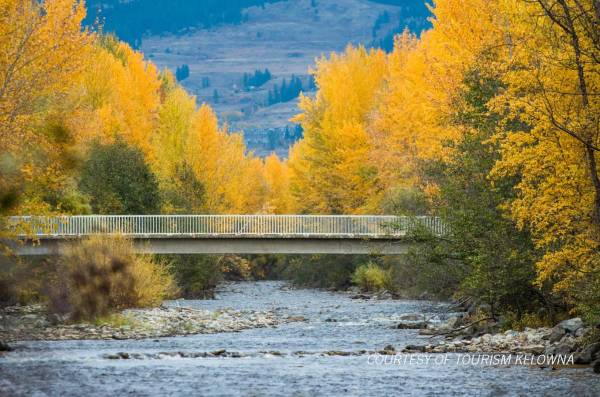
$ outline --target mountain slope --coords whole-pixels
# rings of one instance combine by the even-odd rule
[[[288,146],[301,136],[296,128],[288,121],[298,110],[295,98],[297,90],[281,100],[272,100],[280,95],[284,87],[289,90],[292,81],[302,84],[302,91],[309,92],[313,89],[309,75],[309,70],[317,57],[342,50],[350,43],[355,44],[390,46],[394,34],[408,26],[417,31],[427,27],[428,12],[422,0],[275,0],[271,1],[249,0],[228,1],[229,15],[213,1],[188,1],[183,9],[168,12],[177,14],[194,7],[198,9],[180,20],[169,22],[154,22],[153,16],[169,3],[175,9],[185,0],[170,2],[158,1],[139,15],[131,15],[125,10],[133,10],[151,1],[135,0],[126,3],[101,1],[106,17],[106,31],[113,25],[120,29],[135,29],[142,51],[159,66],[177,70],[182,84],[199,98],[199,102],[208,102],[215,108],[221,121],[229,124],[231,129],[244,131],[248,146],[262,156],[274,150],[281,156],[286,156]],[[266,70],[269,78],[256,80],[249,78]],[[256,4],[251,7],[241,9],[243,4]],[[204,17],[212,13],[220,18]],[[137,22],[122,22],[130,19]]]

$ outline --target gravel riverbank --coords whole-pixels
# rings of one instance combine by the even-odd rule
[[[226,309],[212,311],[178,307],[162,307],[147,309],[129,309],[104,321],[71,323],[67,318],[47,312],[44,306],[38,305],[16,306],[6,308],[0,311],[0,340],[7,342],[31,340],[135,339],[152,338],[196,334],[209,334],[223,332],[235,332],[252,328],[273,327],[283,323],[295,321],[295,318],[281,318],[271,311],[238,310]]]

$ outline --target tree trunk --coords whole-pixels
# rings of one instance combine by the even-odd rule
[[[596,227],[600,230],[600,180],[597,169],[597,164],[595,156],[595,150],[588,145],[587,144],[586,148],[586,153],[587,159],[590,175],[594,188],[595,195],[594,200],[594,204],[593,221]]]

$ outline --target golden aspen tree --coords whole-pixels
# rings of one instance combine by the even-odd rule
[[[90,35],[81,28],[81,22],[85,16],[83,2],[72,0],[49,0],[44,2],[11,0],[0,0],[0,150],[1,156],[0,171],[1,185],[0,198],[11,202],[11,206],[20,205],[13,211],[46,212],[50,209],[40,196],[47,193],[46,189],[36,188],[44,183],[50,190],[64,184],[64,175],[74,164],[69,153],[73,140],[69,133],[55,124],[44,126],[44,117],[53,103],[60,102],[77,83],[84,66],[84,60],[88,53]]]
[[[332,54],[329,59],[323,58],[317,61],[317,67],[314,72],[316,82],[319,88],[316,98],[302,96],[300,102],[302,113],[293,119],[302,125],[304,132],[304,139],[298,143],[291,153],[289,162],[292,193],[299,212],[334,213],[358,213],[366,211],[374,211],[379,194],[375,169],[366,159],[370,146],[367,130],[370,115],[376,103],[386,69],[386,55],[380,50],[367,51],[364,47],[355,48],[350,45],[342,55]]]
[[[0,0],[0,148],[6,149],[32,139],[24,134],[33,133],[27,126],[33,116],[44,111],[47,98],[63,95],[71,88],[81,70],[89,38],[87,32],[81,30],[81,22],[85,16],[85,8],[82,1],[72,0],[48,0],[43,2],[14,0]]]
[[[264,170],[266,188],[265,211],[269,213],[278,214],[290,214],[292,203],[291,194],[289,184],[289,172],[287,164],[281,161],[277,155],[273,153],[265,159]]]
[[[174,174],[177,166],[184,160],[185,149],[192,124],[193,117],[196,111],[196,103],[194,98],[190,96],[180,87],[177,87],[166,94],[165,98],[158,111],[158,118],[157,127],[152,138],[153,156],[156,160],[154,167],[157,174],[166,179]]]
[[[370,130],[375,148],[371,155],[381,174],[382,182],[386,189],[399,185],[413,185],[421,183],[416,166],[420,160],[448,159],[448,149],[444,142],[460,140],[464,132],[452,125],[449,120],[455,111],[456,95],[462,89],[465,73],[472,69],[477,62],[484,59],[489,73],[493,73],[497,66],[495,62],[489,62],[491,58],[505,59],[505,38],[501,31],[506,19],[501,12],[502,6],[497,1],[471,0],[461,2],[440,0],[431,8],[433,28],[422,33],[419,39],[408,32],[396,37],[395,48],[389,58],[389,71],[386,77],[386,91]]]
[[[120,42],[113,36],[103,36],[98,39],[93,58],[89,59],[81,90],[74,92],[76,102],[80,103],[71,114],[69,125],[76,133],[81,141],[89,139],[113,140],[118,134],[129,144],[140,147],[151,164],[155,161],[152,145],[152,136],[157,124],[157,117],[161,99],[160,94],[161,82],[157,68],[152,63],[145,61],[142,54],[131,49],[127,44]]]
[[[494,178],[518,176],[517,197],[509,203],[510,212],[521,227],[530,229],[537,245],[545,254],[538,264],[539,283],[549,282],[581,310],[590,313],[600,307],[599,275],[600,271],[600,184],[598,163],[600,147],[600,56],[599,23],[600,7],[595,0],[537,0],[532,2],[514,1],[510,15],[510,32],[515,42],[511,67],[504,79],[508,87],[508,91],[495,102],[497,107],[507,107],[527,125],[522,130],[498,135],[502,148],[502,157],[493,174]]]
[[[228,134],[227,129],[219,129],[217,117],[208,105],[204,104],[198,111],[194,118],[192,127],[186,144],[185,159],[205,188],[205,205],[207,210],[212,213],[254,213],[260,211],[263,205],[265,187],[262,175],[262,162],[251,155],[246,155],[243,140],[240,134]]]

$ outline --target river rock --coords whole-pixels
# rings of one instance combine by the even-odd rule
[[[458,316],[453,316],[444,321],[440,326],[440,328],[444,330],[451,330],[455,328],[460,324],[461,318]]]
[[[349,356],[353,354],[352,352],[340,351],[328,351],[323,353],[323,354],[329,356]]]
[[[393,345],[389,344],[385,346],[383,350],[385,351],[394,352],[395,354],[396,350],[395,347]]]
[[[589,345],[585,347],[579,352],[575,356],[575,360],[574,360],[576,364],[590,364],[594,358],[596,353],[600,352],[600,341]]]
[[[405,322],[399,323],[395,326],[392,328],[399,329],[424,329],[428,326],[427,322],[421,321],[417,322]]]
[[[308,319],[302,316],[289,316],[288,318],[287,316],[287,321],[292,322],[307,322],[308,320]]]
[[[5,342],[1,340],[0,341],[0,351],[6,352],[11,351],[14,349],[11,347]]]
[[[282,357],[284,354],[282,352],[278,351],[262,351],[259,353],[272,356]]]
[[[521,352],[526,353],[537,355],[542,355],[545,351],[545,346],[541,345],[528,345],[530,346],[525,346],[520,349]]]
[[[382,291],[384,292],[379,293],[376,295],[375,296],[376,299],[381,300],[393,299],[393,294],[390,292],[386,290]]]
[[[406,345],[402,351],[402,352],[407,353],[416,353],[414,352],[422,353],[426,351],[426,346],[424,345]]]
[[[557,355],[567,355],[571,353],[574,349],[576,344],[575,339],[569,336],[565,336],[555,347],[554,350],[554,354]]]
[[[584,326],[583,322],[581,318],[577,317],[577,318],[568,319],[561,322],[554,328],[559,327],[570,333],[575,333],[576,331]]]
[[[563,338],[566,333],[566,330],[562,327],[558,325],[554,327],[553,326],[551,333],[549,337],[549,343],[553,343],[557,342]]]
[[[596,373],[600,374],[600,360],[598,360],[593,363],[593,371]]]
[[[424,315],[417,313],[407,313],[399,315],[398,318],[399,321],[423,321],[424,319]]]

